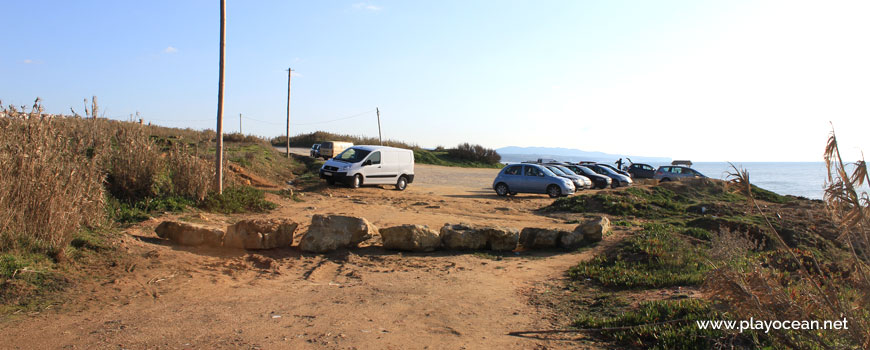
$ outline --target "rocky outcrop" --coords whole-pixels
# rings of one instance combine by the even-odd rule
[[[155,228],[155,233],[161,238],[168,239],[176,244],[190,246],[198,246],[202,245],[218,247],[222,245],[224,234],[223,230],[190,223],[171,221],[164,221]]]
[[[564,231],[554,229],[536,228],[524,228],[521,232],[519,238],[519,243],[526,249],[548,249],[558,247],[560,237],[565,233],[569,233]]]
[[[255,249],[268,249],[291,246],[293,240],[293,235],[299,224],[289,219],[250,219],[240,221],[228,227],[224,240],[224,246],[232,248]]]
[[[378,233],[378,229],[364,218],[360,218],[347,216],[333,215],[326,216],[317,214],[313,216],[310,226],[300,242],[300,247],[303,251],[320,253],[355,246]]]
[[[454,225],[447,223],[440,229],[442,245],[445,249],[464,250],[477,250],[486,248],[487,244],[487,237],[485,233],[472,226],[465,224],[456,224]]]
[[[486,247],[491,250],[498,251],[512,251],[517,248],[519,236],[519,231],[515,229],[497,226],[493,227],[485,227],[477,229],[487,238]]]
[[[435,231],[424,225],[402,225],[379,230],[383,243],[383,248],[410,251],[433,251],[437,249],[441,246],[441,236],[439,232]]]
[[[611,230],[610,220],[607,217],[601,216],[583,223],[576,228],[575,228],[574,232],[582,232],[583,238],[587,243],[594,243],[602,240],[604,234]]]

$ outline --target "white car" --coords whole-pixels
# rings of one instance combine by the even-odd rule
[[[414,181],[414,155],[412,150],[383,146],[359,145],[348,148],[325,163],[320,170],[320,178],[324,179],[331,185],[337,182],[344,183],[353,188],[357,188],[363,185],[395,185],[397,190],[404,190],[408,184]]]

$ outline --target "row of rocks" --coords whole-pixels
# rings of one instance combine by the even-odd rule
[[[299,226],[296,222],[286,219],[252,219],[250,220],[243,220],[229,226],[224,230],[191,223],[170,221],[164,221],[154,229],[159,238],[165,238],[180,245],[224,247],[250,249],[268,249],[292,245],[295,230]]]
[[[379,229],[363,218],[335,215],[313,215],[310,226],[301,239],[299,246],[302,251],[322,253],[344,248],[352,248],[377,235],[381,237],[384,248],[397,250],[426,252],[440,249],[455,250],[479,250],[512,251],[521,246],[526,249],[571,248],[600,241],[604,233],[610,230],[609,220],[603,216],[578,226],[572,231],[567,231],[542,228],[524,228],[521,232],[515,229],[497,226],[478,226],[466,224],[445,224],[438,232],[424,225],[403,225]],[[292,245],[297,223],[286,219],[254,219],[240,221],[222,230],[189,223],[167,221],[160,224],[155,230],[159,237],[168,239],[178,244],[195,246],[200,245],[249,249],[268,249]]]

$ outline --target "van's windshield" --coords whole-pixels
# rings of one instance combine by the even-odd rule
[[[334,157],[335,160],[352,163],[356,163],[361,161],[371,152],[366,150],[352,148],[348,148],[339,154],[338,156]]]

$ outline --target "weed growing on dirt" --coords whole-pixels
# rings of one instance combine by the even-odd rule
[[[689,244],[674,234],[665,225],[648,225],[638,234],[631,237],[613,251],[581,263],[570,270],[569,275],[573,280],[591,279],[605,287],[620,289],[645,288],[659,288],[673,286],[685,286],[700,285],[704,279],[704,274],[707,268],[704,264],[705,254],[703,250]]]
[[[622,345],[651,349],[712,349],[715,345],[727,343],[737,348],[753,348],[756,343],[751,337],[755,334],[745,333],[736,336],[727,334],[722,330],[700,329],[694,321],[721,320],[731,319],[730,315],[715,311],[707,301],[696,299],[685,299],[681,300],[658,300],[641,302],[636,308],[625,309],[617,315],[608,317],[581,315],[576,318],[573,325],[579,328],[612,328],[598,332],[603,337]]]
[[[277,204],[265,200],[264,191],[252,187],[244,186],[236,186],[224,189],[223,194],[212,193],[202,202],[201,207],[209,211],[218,212],[228,214],[232,213],[255,212],[263,212],[277,208]]]

